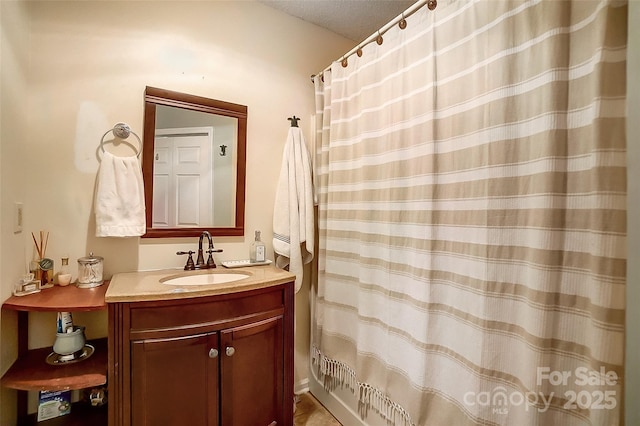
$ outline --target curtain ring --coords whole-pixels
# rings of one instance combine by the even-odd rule
[[[362,48],[359,46],[356,52],[357,56],[360,57],[362,56],[363,52],[362,53]]]
[[[407,24],[406,20],[404,16],[404,13],[402,13],[401,17],[403,18],[399,21],[399,25],[400,29],[404,30],[407,26]]]
[[[382,45],[383,43],[383,38],[381,34],[380,35],[380,31],[378,31],[378,37],[376,38],[376,42],[378,45]]]
[[[430,10],[434,10],[437,6],[437,0],[429,0],[427,4],[427,6],[429,9]]]
[[[348,64],[348,61],[346,57],[344,57],[341,62],[342,66],[342,67],[346,68]]]

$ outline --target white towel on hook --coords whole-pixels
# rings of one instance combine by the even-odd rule
[[[310,262],[313,258],[314,252],[314,225],[313,192],[311,173],[311,164],[308,150],[301,129],[297,127],[291,127],[285,144],[280,175],[276,191],[273,222],[273,245],[276,256],[276,266],[283,268],[289,265],[289,271],[296,275],[295,285],[296,293],[301,288],[303,277],[303,265]]]
[[[117,157],[108,152],[104,152],[98,173],[94,206],[96,221],[96,237],[123,237],[140,236],[146,232],[144,187],[140,163],[136,156],[126,157]]]

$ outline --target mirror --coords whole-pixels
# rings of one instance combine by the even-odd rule
[[[142,169],[145,188],[145,199],[147,228],[143,238],[187,237],[200,235],[206,229],[214,236],[244,236],[245,177],[247,106],[146,86],[145,95]]]

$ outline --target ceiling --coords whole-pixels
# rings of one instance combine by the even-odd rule
[[[334,32],[342,36],[357,42],[363,41],[389,22],[398,16],[416,2],[416,0],[259,0],[264,4]]]

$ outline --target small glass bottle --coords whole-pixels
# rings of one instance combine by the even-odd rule
[[[250,247],[250,262],[252,263],[265,262],[266,258],[266,251],[265,244],[261,241],[260,236],[261,233],[258,229],[255,233],[255,238]]]
[[[69,259],[67,256],[61,258],[61,266],[57,275],[58,281],[59,286],[65,286],[70,284],[71,279],[71,275],[68,263]]]
[[[69,258],[67,257],[62,257],[61,260],[61,266],[59,272],[59,274],[69,274],[70,272],[69,266],[68,264]]]

